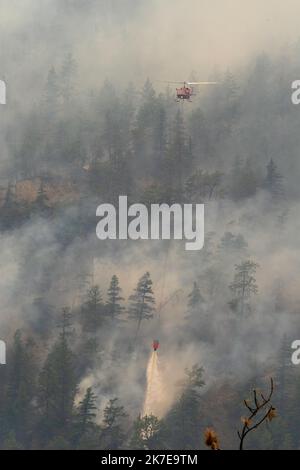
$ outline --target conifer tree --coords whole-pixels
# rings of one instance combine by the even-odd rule
[[[152,415],[142,416],[144,417],[139,416],[133,425],[133,431],[130,444],[131,448],[138,450],[155,450],[163,448],[162,433],[162,424],[156,416]]]
[[[8,209],[15,208],[16,203],[15,196],[15,192],[12,184],[8,184],[7,190],[5,196],[3,207],[4,207]]]
[[[283,177],[278,170],[277,166],[273,160],[272,158],[268,163],[267,168],[267,175],[265,181],[265,187],[272,197],[275,200],[282,197],[284,192],[283,189]]]
[[[15,433],[12,430],[5,438],[3,441],[3,443],[0,448],[3,450],[9,451],[10,450],[16,451],[17,450],[25,450],[23,445],[19,442],[17,441]]]
[[[143,100],[146,102],[152,102],[155,98],[156,94],[152,84],[149,78],[148,77],[144,85],[142,93]]]
[[[45,187],[43,180],[41,180],[39,188],[37,193],[37,197],[34,204],[36,212],[38,212],[38,214],[47,214],[49,211],[49,201],[48,196],[46,192]]]
[[[223,236],[221,240],[220,247],[224,252],[228,252],[230,250],[240,252],[244,252],[248,246],[246,240],[245,242],[244,236],[240,234],[236,235],[235,235],[230,232],[226,232]]]
[[[0,227],[5,230],[14,227],[15,224],[20,214],[20,208],[15,195],[15,189],[12,184],[8,184],[7,190],[5,196],[3,204],[0,209]]]
[[[243,316],[247,307],[249,312],[250,306],[248,302],[250,298],[258,293],[258,285],[257,287],[255,276],[258,266],[259,265],[249,260],[235,266],[235,272],[234,279],[233,283],[229,287],[234,295],[234,299],[230,304],[233,309],[236,310]]]
[[[127,415],[124,410],[123,406],[119,405],[118,398],[110,399],[104,410],[104,418],[102,427],[101,440],[101,447],[105,449],[110,449],[117,450],[121,448],[125,441],[126,435],[125,428],[124,426]]]
[[[90,386],[86,391],[85,395],[82,401],[79,403],[76,416],[75,426],[76,432],[75,439],[75,443],[76,447],[80,447],[83,445],[90,448],[91,444],[95,442],[96,446],[95,437],[97,441],[97,431],[95,423],[96,412],[97,408],[95,403],[96,401],[96,397],[93,392]]]
[[[86,294],[86,297],[81,309],[81,320],[82,326],[84,331],[89,332],[94,332],[103,324],[104,318],[104,309],[101,292],[99,286],[96,285],[89,288]]]
[[[76,63],[71,53],[69,51],[65,56],[63,61],[60,80],[61,80],[61,94],[65,103],[68,103],[71,99],[74,93],[75,82],[75,78],[77,69]]]
[[[194,282],[192,291],[191,292],[188,296],[188,307],[191,309],[197,308],[204,300],[201,294],[199,286],[197,282]]]
[[[153,317],[154,307],[155,301],[152,288],[152,282],[149,271],[140,278],[140,279],[136,288],[134,292],[130,297],[131,304],[129,310],[129,317],[137,321],[137,327],[136,336],[138,336],[143,319],[144,320],[152,319]]]
[[[121,305],[121,303],[124,299],[121,295],[122,290],[119,284],[119,280],[117,276],[115,275],[114,275],[111,280],[110,286],[108,290],[107,312],[111,319],[113,321],[119,318],[120,314],[121,315],[125,308]]]
[[[59,107],[59,93],[60,95],[59,88],[58,79],[56,71],[53,66],[49,71],[47,79],[45,94],[45,100],[46,112],[50,120],[52,120],[56,117]]]
[[[41,421],[40,425],[42,437],[46,439],[52,438],[58,434],[66,436],[72,419],[75,394],[77,389],[77,380],[75,368],[75,358],[69,346],[69,338],[71,334],[71,314],[69,309],[63,309],[62,316],[59,323],[60,333],[59,338],[52,348],[47,357],[39,378],[39,408],[41,416]]]
[[[201,420],[200,399],[201,389],[205,384],[203,380],[203,369],[197,365],[194,365],[191,369],[187,369],[185,378],[180,385],[181,387],[181,393],[179,398],[165,418],[166,434],[168,448],[175,449],[191,449],[196,448],[199,444],[201,436]]]
[[[157,111],[157,118],[154,124],[154,143],[155,161],[157,165],[158,169],[157,175],[160,176],[163,169],[163,161],[166,155],[167,147],[167,131],[166,112],[164,107],[160,106]]]
[[[13,432],[18,441],[27,440],[28,436],[27,431],[33,424],[32,420],[34,415],[33,408],[33,399],[35,388],[35,367],[32,352],[32,342],[24,342],[20,329],[15,333],[9,368],[7,395],[5,401],[5,406],[2,417],[5,423],[4,432]]]

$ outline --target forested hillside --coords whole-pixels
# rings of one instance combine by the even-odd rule
[[[269,394],[270,378],[274,379],[274,389],[264,422],[245,438],[245,449],[299,449],[299,370],[291,361],[291,345],[300,330],[298,215],[300,202],[299,176],[300,110],[291,103],[291,84],[300,70],[299,44],[288,45],[283,52],[251,56],[243,65],[210,70],[208,77],[191,69],[190,80],[210,79],[219,82],[214,88],[199,88],[191,103],[176,103],[174,87],[163,83],[157,68],[150,77],[126,82],[121,75],[105,78],[105,72],[91,82],[82,72],[82,59],[67,41],[61,41],[50,63],[42,65],[36,76],[37,86],[22,100],[21,78],[15,77],[5,51],[1,53],[12,81],[9,105],[1,110],[2,138],[0,205],[1,253],[0,258],[1,338],[7,342],[7,365],[0,368],[0,449],[204,449],[209,448],[238,449],[240,441],[236,431],[251,425],[247,404],[255,388]],[[190,203],[205,204],[205,242],[203,251],[186,252],[182,241],[120,240],[99,241],[96,237],[96,209],[100,203],[118,204],[119,195],[127,195],[129,203]],[[160,382],[151,414],[143,415],[147,366],[153,338],[160,338],[159,358]],[[48,30],[41,32],[41,23],[21,40],[29,60],[40,59],[31,44],[39,34],[47,44]],[[62,14],[71,15],[81,7],[61,1]],[[124,1],[123,10],[109,11],[118,26],[121,17],[128,20]],[[64,36],[59,20],[49,19],[58,36]],[[94,11],[96,2],[86,2],[85,16]],[[104,61],[102,49],[97,60]]]

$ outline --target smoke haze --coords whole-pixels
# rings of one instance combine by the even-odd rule
[[[87,285],[99,285],[105,300],[111,277],[118,274],[125,305],[144,272],[150,271],[156,300],[156,313],[153,320],[144,321],[138,341],[134,344],[134,324],[126,320],[114,332],[96,332],[97,354],[82,373],[77,403],[90,385],[96,391],[100,414],[111,395],[119,396],[132,417],[142,412],[145,396],[147,363],[153,338],[160,336],[161,348],[159,353],[164,393],[168,398],[160,412],[164,416],[178,397],[178,383],[184,376],[185,369],[199,363],[205,370],[205,393],[220,380],[249,380],[256,369],[264,377],[275,363],[284,337],[294,340],[299,332],[300,277],[299,228],[299,137],[300,111],[290,103],[290,85],[300,71],[298,0],[242,0],[179,0],[22,0],[0,0],[0,78],[6,81],[8,89],[7,106],[0,109],[2,123],[0,165],[3,195],[11,183],[34,179],[35,190],[46,173],[71,189],[53,216],[48,218],[34,212],[25,222],[1,232],[0,276],[1,336],[10,339],[17,328],[43,336],[47,320],[34,301],[42,297],[56,313],[68,304],[77,319]],[[178,108],[182,111],[186,131],[193,141],[194,166],[210,171],[220,171],[225,174],[219,197],[205,200],[205,248],[201,252],[187,253],[180,242],[101,242],[96,239],[96,206],[105,199],[98,182],[94,194],[88,193],[92,184],[84,172],[94,161],[96,144],[101,141],[104,165],[109,160],[105,146],[107,114],[113,121],[124,111],[129,83],[133,90],[127,130],[121,144],[131,139],[144,115],[138,111],[143,105],[142,88],[148,77],[159,94],[152,99],[166,107],[168,139]],[[48,75],[53,66],[59,75],[65,55],[71,53],[76,65],[75,98],[71,105],[62,105],[57,112],[58,131],[53,124],[53,116],[44,110]],[[246,321],[239,321],[235,312],[228,307],[233,298],[229,286],[234,280],[235,266],[246,259],[259,263],[255,275],[259,293],[253,297],[253,312]],[[167,81],[190,80],[219,80],[216,91],[202,90],[186,108],[174,103],[172,84],[166,94]],[[133,144],[128,144],[131,177],[138,188],[153,178],[149,156],[152,134],[149,130],[139,159],[133,160]],[[233,167],[238,156],[246,165],[247,175],[255,173],[255,193],[234,199],[230,194]],[[278,205],[272,205],[263,184],[266,168],[272,157],[284,177],[285,196]],[[230,121],[235,109],[227,107],[225,84],[229,69],[237,79],[238,116]],[[196,281],[204,298],[200,310],[188,309],[188,297]],[[246,241],[242,247],[224,245],[224,235],[230,233]],[[76,325],[73,346],[81,351],[80,328]],[[45,341],[51,346],[56,339],[54,323]],[[64,159],[65,145],[67,157],[79,154],[78,161]],[[202,135],[207,131],[208,143],[205,150]]]

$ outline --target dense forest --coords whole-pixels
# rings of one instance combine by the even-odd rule
[[[209,73],[218,86],[198,90],[191,103],[176,103],[173,87],[158,82],[157,76],[125,84],[121,79],[100,77],[95,87],[82,80],[80,57],[65,43],[38,76],[37,87],[24,102],[16,97],[23,93],[18,80],[12,79],[7,108],[1,108],[2,140],[0,203],[1,253],[0,257],[1,337],[7,344],[7,366],[0,366],[0,449],[217,449],[237,449],[245,433],[244,449],[299,449],[300,385],[299,369],[291,363],[291,345],[299,332],[299,253],[298,240],[300,111],[291,103],[291,84],[300,70],[299,44],[294,44],[279,54],[258,53],[243,66]],[[127,195],[130,203],[205,203],[205,247],[200,252],[186,252],[181,241],[100,241],[96,237],[96,207],[103,202],[117,204],[120,195]],[[142,413],[146,387],[146,371],[153,338],[160,339],[159,362],[161,381],[153,411],[148,416]],[[255,405],[262,414],[262,423],[250,433]],[[250,406],[253,390],[262,390],[263,398]],[[30,48],[30,41],[42,33],[39,28],[22,42]],[[13,68],[2,51],[9,78]],[[60,2],[69,14],[75,6],[68,2]],[[191,70],[190,80],[200,80],[199,74]],[[85,2],[92,11],[97,2]],[[270,401],[266,398],[272,377]]]

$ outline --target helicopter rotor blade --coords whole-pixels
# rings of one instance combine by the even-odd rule
[[[217,82],[187,82],[188,85],[216,85],[219,83]]]
[[[220,82],[205,81],[199,82],[178,81],[164,81],[158,80],[156,81],[160,83],[175,84],[179,84],[191,86],[197,85],[201,86],[212,85],[216,85]]]
[[[157,82],[161,83],[174,84],[183,84],[187,82],[182,81],[162,81],[158,80]]]

